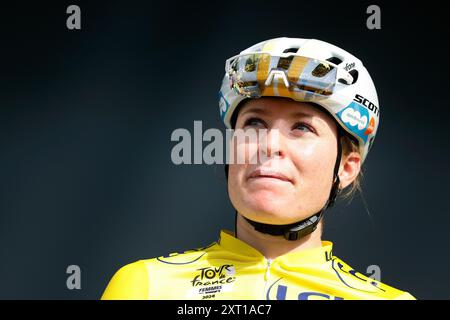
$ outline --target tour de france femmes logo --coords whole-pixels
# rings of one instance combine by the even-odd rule
[[[236,279],[236,273],[234,265],[225,264],[217,267],[213,266],[197,269],[197,273],[191,281],[192,289],[189,295],[197,294],[202,295],[202,299],[214,298],[217,293],[231,291],[232,286]]]

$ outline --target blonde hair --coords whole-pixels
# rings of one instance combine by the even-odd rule
[[[355,179],[350,185],[343,189],[339,195],[339,199],[340,198],[344,200],[348,200],[351,201],[358,190],[362,194],[362,188],[363,172],[362,167],[358,175]],[[358,152],[360,155],[360,151],[358,146],[358,142],[353,138],[346,134],[341,136],[340,141],[342,148],[342,154],[347,155],[353,152]]]

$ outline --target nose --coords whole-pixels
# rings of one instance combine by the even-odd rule
[[[279,129],[275,128],[271,128],[260,133],[259,140],[259,153],[261,157],[261,163],[264,162],[264,157],[269,159],[278,157],[279,158],[283,158],[286,154],[285,150],[285,146],[282,134],[280,134]]]

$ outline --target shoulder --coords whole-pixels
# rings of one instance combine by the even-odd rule
[[[158,264],[166,268],[169,266],[179,266],[191,264],[204,260],[209,254],[213,254],[219,251],[218,245],[216,241],[206,246],[187,250],[179,252],[174,252],[166,255],[151,259],[146,260],[143,262],[156,268]]]
[[[202,263],[207,257],[208,253],[217,251],[216,241],[207,246],[184,251],[171,253],[166,255],[138,261],[125,265],[116,272],[110,281],[101,298],[103,300],[122,300],[129,299],[133,300],[150,299],[150,286],[156,286],[161,281],[166,281],[171,278],[171,274],[184,270],[184,265],[187,268],[192,268],[192,265]]]
[[[402,300],[416,300],[410,293],[398,289],[376,280],[380,275],[378,269],[378,275],[376,269],[373,275],[375,277],[369,277],[357,271],[340,259],[334,256],[331,262],[332,269],[336,274],[343,287],[347,288],[346,293],[350,294],[349,298],[362,299],[379,299]]]
[[[147,267],[143,259],[135,262],[125,265],[116,272],[110,281],[101,298],[103,300],[111,300],[134,299],[147,299],[148,295],[148,276]]]

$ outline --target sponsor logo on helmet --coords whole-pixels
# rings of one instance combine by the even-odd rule
[[[374,131],[375,125],[375,121],[372,116],[369,121],[370,116],[368,110],[357,103],[352,102],[344,109],[337,113],[337,115],[348,129],[359,137],[364,141],[364,145],[367,141],[368,135]]]
[[[220,114],[223,120],[229,107],[229,104],[223,95],[222,91],[219,91],[219,100]]]
[[[378,107],[367,99],[362,96],[358,94],[356,94],[354,100],[352,100],[362,105],[369,110],[375,113],[375,115],[379,116],[379,111]]]
[[[366,115],[362,116],[359,111],[352,108],[347,108],[342,112],[341,117],[345,124],[350,124],[351,128],[357,126],[358,130],[362,130],[367,127],[368,120]]]
[[[346,63],[346,67],[345,65],[344,70],[349,71],[355,67],[355,63],[354,62],[352,63]]]
[[[374,131],[375,127],[375,121],[373,117],[372,116],[369,122],[369,124],[365,132],[364,131],[364,135],[369,135]]]

